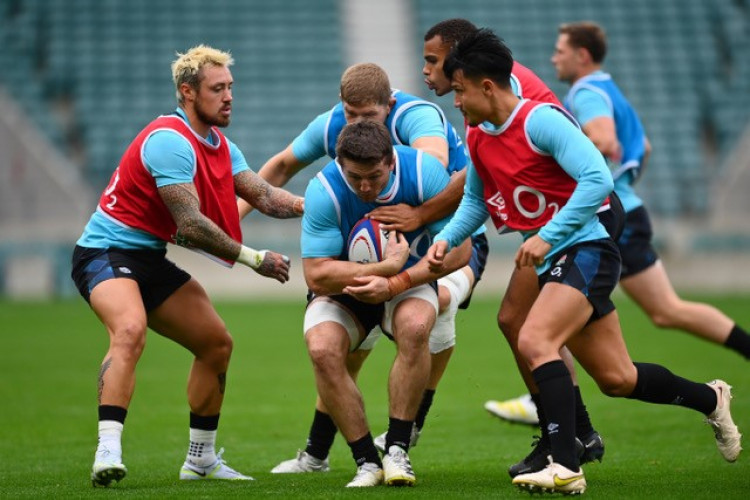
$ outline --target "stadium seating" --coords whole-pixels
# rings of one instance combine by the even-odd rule
[[[639,112],[654,148],[646,176],[639,189],[654,214],[665,216],[688,215],[705,215],[710,181],[718,173],[716,168],[735,143],[750,119],[750,19],[747,2],[720,0],[686,2],[679,0],[632,0],[625,2],[614,0],[584,0],[551,2],[544,0],[529,0],[519,3],[495,2],[491,0],[469,0],[462,2],[447,0],[416,0],[418,45],[424,32],[437,21],[452,17],[465,17],[479,25],[492,28],[507,41],[517,59],[537,72],[561,98],[568,88],[557,81],[549,59],[553,50],[559,23],[592,19],[604,26],[609,37],[609,51],[605,67],[614,77]],[[452,120],[460,121],[457,113],[451,113]],[[713,156],[719,160],[710,164]]]
[[[219,0],[207,3],[199,0],[79,0],[74,3],[37,0],[8,0],[0,4],[1,81],[57,146],[70,155],[82,158],[84,170],[96,190],[103,186],[132,136],[157,114],[170,112],[175,106],[169,66],[176,53],[202,42],[231,51],[235,57],[234,117],[228,134],[244,152],[254,168],[286,145],[311,118],[337,99],[339,75],[345,66],[339,0],[287,0],[283,2]],[[579,0],[504,2],[489,0],[413,0],[416,40],[407,50],[420,51],[423,31],[436,22],[449,17],[467,17],[482,26],[492,27],[507,40],[517,58],[538,73],[562,97],[567,87],[556,80],[550,60],[559,23],[590,18],[604,25],[611,41],[606,65],[640,113],[655,150],[640,190],[655,215],[703,215],[707,210],[708,189],[724,156],[731,150],[750,117],[750,10],[746,1],[728,0],[685,1],[681,0]],[[301,193],[313,169],[294,179],[289,188]],[[457,126],[461,121],[448,99],[437,99]]]
[[[0,82],[29,109],[47,134],[62,148],[66,131],[50,115],[56,101],[68,98],[73,104],[72,125],[83,138],[86,174],[97,189],[105,185],[122,152],[137,131],[157,115],[171,112],[176,107],[170,69],[175,53],[203,43],[232,52],[235,58],[234,115],[227,135],[239,145],[254,168],[289,142],[300,129],[322,109],[322,103],[334,103],[337,98],[338,80],[343,69],[337,0],[289,0],[284,2],[216,0],[209,3],[195,0],[165,1],[134,0],[126,2],[107,0],[80,0],[75,3],[16,0],[0,8],[0,38],[8,48],[0,56],[3,66],[15,71],[0,73]],[[304,189],[305,179],[296,180],[298,190]]]

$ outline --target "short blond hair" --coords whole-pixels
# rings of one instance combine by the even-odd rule
[[[381,105],[388,105],[391,95],[391,89],[389,79],[387,73],[379,66],[373,63],[361,63],[348,67],[341,77],[340,90],[341,99],[348,104],[358,106],[374,104]]]
[[[207,65],[218,66],[231,66],[234,62],[230,53],[215,49],[205,45],[199,45],[190,49],[184,54],[177,53],[177,59],[173,62],[171,66],[173,81],[176,88],[176,98],[181,105],[184,101],[184,97],[180,91],[181,84],[186,83],[197,90],[201,80],[203,67]]]

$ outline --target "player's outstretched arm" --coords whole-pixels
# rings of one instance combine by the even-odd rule
[[[381,222],[385,230],[394,230],[404,232],[408,232],[444,218],[454,213],[460,202],[463,195],[466,171],[462,170],[451,176],[449,183],[443,191],[418,206],[411,206],[406,204],[388,205],[378,207],[368,214],[368,216]]]
[[[285,190],[273,186],[251,170],[246,170],[234,176],[235,191],[238,195],[252,206],[256,208],[266,215],[282,219],[302,216],[304,210],[304,199]]]
[[[296,158],[292,152],[292,144],[269,159],[261,168],[258,173],[260,177],[268,182],[271,186],[278,187],[284,186],[295,174],[308,165],[308,163],[302,162]],[[237,202],[240,218],[244,217],[255,208],[243,198],[239,198]]]
[[[264,250],[259,252],[242,245],[233,239],[211,220],[201,213],[199,199],[195,186],[191,183],[169,185],[159,188],[159,194],[170,212],[177,226],[175,241],[177,245],[198,249],[215,256],[227,260],[235,260],[249,266],[261,275],[273,278],[282,283],[289,280],[289,258],[275,252]]]

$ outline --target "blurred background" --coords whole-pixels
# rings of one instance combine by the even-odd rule
[[[68,273],[72,248],[128,143],[152,119],[177,107],[169,68],[177,53],[202,43],[232,52],[235,59],[233,120],[225,133],[241,148],[254,171],[288,144],[313,118],[337,103],[339,76],[348,65],[369,60],[387,69],[393,86],[439,103],[460,131],[462,120],[449,98],[435,98],[421,82],[423,33],[437,21],[463,16],[481,27],[490,27],[506,40],[519,61],[534,70],[561,98],[566,91],[549,61],[561,22],[595,20],[608,31],[609,50],[605,65],[642,117],[654,151],[639,187],[654,220],[655,241],[677,289],[730,292],[750,290],[750,43],[750,0],[725,0],[363,0],[0,0],[0,217],[0,297],[56,297],[76,294]],[[245,269],[226,270],[183,249],[170,248],[170,256],[200,280],[212,294],[225,297],[301,295],[305,286],[299,269],[299,220],[276,221],[254,213],[242,223],[246,244],[288,253],[294,260],[293,282],[283,286],[262,279]],[[519,238],[492,236],[491,266],[477,293],[502,293]],[[286,187],[301,195],[308,181],[325,162],[321,161],[303,171]]]

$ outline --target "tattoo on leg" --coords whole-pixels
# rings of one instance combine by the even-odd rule
[[[226,373],[224,372],[225,373],[221,373],[218,375],[219,389],[222,396],[225,392],[226,378]]]
[[[101,365],[98,377],[98,404],[101,405],[102,396],[104,384],[104,377],[105,373],[109,368],[113,359],[107,357]]]

